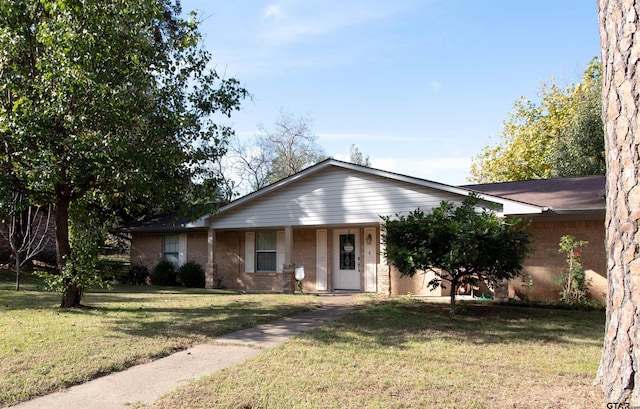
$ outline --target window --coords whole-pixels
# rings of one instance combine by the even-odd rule
[[[355,238],[355,234],[340,234],[339,238],[340,242],[340,270],[355,270],[355,257],[354,248]]]
[[[275,272],[277,269],[277,231],[258,231],[256,234],[256,272]]]
[[[179,235],[164,235],[163,254],[163,259],[172,263],[175,269],[179,269]]]
[[[263,231],[249,231],[245,233],[245,249],[244,258],[245,272],[250,273],[260,272],[269,273],[275,272],[282,273],[282,269],[285,259],[285,231],[271,231],[265,230]]]

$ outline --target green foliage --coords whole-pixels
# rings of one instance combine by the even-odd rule
[[[554,84],[541,84],[537,103],[523,97],[518,100],[504,122],[499,144],[492,146],[487,145],[480,154],[473,159],[471,170],[471,181],[482,183],[602,174],[605,172],[604,142],[604,132],[601,114],[601,92],[602,72],[599,60],[595,57],[589,63],[580,82],[563,89]]]
[[[581,81],[572,88],[570,107],[571,111],[567,119],[567,124],[558,140],[550,160],[553,165],[552,177],[571,177],[575,176],[605,174],[606,168],[606,160],[604,150],[604,130],[602,118],[602,69],[599,61],[594,58],[585,71]]]
[[[170,261],[162,260],[155,266],[151,275],[151,281],[153,285],[162,286],[175,286],[177,282],[176,278],[176,274],[174,266]]]
[[[203,268],[198,264],[192,261],[186,263],[179,268],[177,272],[177,277],[179,281],[182,285],[186,287],[197,288],[205,288],[205,274]]]
[[[105,233],[104,226],[99,223],[92,213],[87,211],[80,201],[72,206],[70,229],[70,241],[71,249],[66,260],[65,267],[61,272],[52,273],[44,271],[36,273],[44,280],[48,290],[58,292],[64,292],[71,288],[77,289],[79,298],[84,291],[94,286],[104,287],[109,285],[103,280],[103,272],[98,259],[98,248],[103,239]]]
[[[50,0],[34,1],[6,0],[0,4],[0,139],[0,192],[16,192],[24,194],[30,204],[55,205],[57,214],[58,268],[64,271],[66,262],[81,263],[84,257],[71,256],[67,236],[68,220],[65,216],[71,204],[82,201],[103,222],[130,217],[155,210],[180,208],[184,191],[189,191],[189,200],[198,204],[215,202],[217,189],[208,182],[200,189],[189,189],[193,182],[207,180],[210,175],[207,163],[224,154],[226,141],[233,131],[214,122],[221,117],[229,117],[248,93],[234,78],[222,78],[210,67],[211,54],[203,48],[195,13],[183,20],[179,2],[174,0],[131,1],[111,0]],[[74,266],[61,273],[66,276],[92,267]],[[70,276],[61,281],[68,283],[79,281]]]
[[[125,282],[127,284],[139,285],[143,285],[148,283],[150,279],[150,274],[147,267],[139,265],[133,265],[129,267]]]
[[[419,209],[410,212],[407,216],[383,217],[385,234],[382,236],[386,246],[386,257],[390,260],[403,276],[413,276],[419,272],[433,272],[434,278],[427,284],[432,288],[443,286],[443,280],[451,284],[451,312],[455,313],[455,294],[460,284],[476,285],[481,280],[493,285],[497,280],[514,278],[522,270],[522,262],[529,252],[530,235],[525,229],[527,225],[518,219],[501,219],[492,211],[486,208],[478,209],[481,205],[477,197],[472,195],[459,206],[445,200],[439,206],[426,213]]]
[[[589,242],[583,240],[577,241],[572,235],[566,235],[561,237],[559,244],[558,253],[564,253],[566,256],[566,266],[562,273],[554,279],[562,288],[560,292],[561,300],[566,303],[579,303],[585,300],[588,292],[589,283],[586,278],[586,274],[582,266],[581,257],[583,249]]]

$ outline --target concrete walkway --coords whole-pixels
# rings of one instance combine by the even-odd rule
[[[64,391],[37,398],[11,407],[18,409],[54,409],[58,408],[71,409],[117,409],[126,408],[130,409],[139,403],[150,404],[166,393],[188,383],[194,379],[211,374],[221,369],[238,364],[259,354],[262,350],[276,346],[303,332],[316,328],[342,317],[352,311],[354,298],[348,295],[321,296],[322,308],[294,316],[280,319],[271,323],[225,335],[214,339],[211,344],[199,345],[146,364],[139,365],[120,372],[111,374],[68,389]]]

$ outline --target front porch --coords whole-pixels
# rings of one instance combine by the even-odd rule
[[[310,228],[303,226],[282,226],[271,229],[237,230],[208,229],[207,244],[206,288],[226,288],[247,291],[264,291],[290,293],[298,291],[299,285],[295,277],[297,267],[299,273],[304,272],[301,288],[306,293],[336,293],[340,292],[390,294],[389,267],[385,260],[379,225],[370,225],[348,226],[322,226],[318,228]]]

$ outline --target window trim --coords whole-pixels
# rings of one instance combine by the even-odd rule
[[[280,229],[264,229],[266,230],[248,231],[245,232],[244,260],[245,269],[244,267],[245,273],[254,274],[267,274],[282,273],[283,271],[282,267],[284,263],[284,257],[285,249],[284,245],[285,239],[285,231]],[[275,252],[276,258],[276,266],[275,270],[257,270],[257,256],[259,251],[257,247],[258,234],[261,232],[276,232],[276,246],[275,250],[260,250],[260,252]]]
[[[162,259],[165,261],[168,261],[173,264],[175,269],[179,268],[180,260],[180,235],[176,233],[177,234],[167,234],[163,235]],[[170,251],[172,252],[167,251],[167,239],[170,237],[175,237],[175,241],[176,251]],[[175,256],[175,262],[167,259],[167,255]]]
[[[259,231],[256,231],[255,238],[255,273],[270,273],[277,272],[278,268],[278,256],[277,258],[278,245],[277,240],[278,234],[277,230],[263,230]],[[259,238],[259,234],[272,233],[275,239],[273,249],[258,249]],[[260,261],[258,255],[261,254],[272,254],[275,258],[275,268],[271,269],[260,269],[259,267]]]

